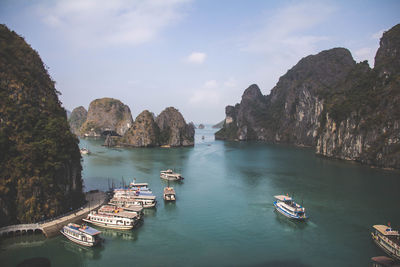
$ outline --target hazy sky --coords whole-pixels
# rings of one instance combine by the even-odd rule
[[[139,0],[42,0],[0,0],[0,21],[19,34],[39,53],[56,83],[64,107],[70,110],[81,105],[88,108],[90,102],[96,98],[111,97],[119,99],[130,107],[134,118],[145,108],[157,114],[166,107],[173,106],[180,110],[187,121],[215,123],[223,119],[225,106],[239,102],[243,92],[250,84],[257,83],[264,94],[268,94],[280,77],[304,56],[335,47],[349,48],[356,61],[368,60],[371,66],[383,32],[400,22],[400,1],[284,1],[160,0],[149,1]]]

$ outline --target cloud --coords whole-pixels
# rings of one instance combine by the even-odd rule
[[[183,16],[181,9],[188,0],[150,0],[146,1],[138,0],[82,0],[78,1],[64,0],[58,1],[48,1],[37,9],[42,21],[47,25],[55,29],[74,43],[85,46],[133,45],[137,45],[152,40],[163,29]]]
[[[277,10],[274,15],[265,21],[262,25],[259,30],[254,33],[249,39],[250,41],[243,47],[243,51],[264,53],[276,57],[289,56],[298,60],[302,57],[315,52],[317,44],[321,41],[330,39],[326,36],[313,35],[307,34],[307,31],[317,26],[327,19],[332,14],[335,9],[327,4],[311,3],[307,3],[293,4]]]
[[[218,86],[218,84],[216,80],[208,80],[210,81],[206,81],[204,85],[205,88],[210,89],[217,88]]]
[[[202,52],[192,52],[186,59],[187,62],[197,64],[201,64],[205,61],[206,57],[206,54]]]

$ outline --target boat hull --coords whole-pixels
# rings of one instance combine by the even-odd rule
[[[134,226],[132,225],[127,226],[125,225],[121,225],[107,224],[93,221],[86,219],[81,219],[84,221],[92,224],[98,226],[105,228],[111,229],[126,230],[130,230],[134,228]]]
[[[289,213],[284,210],[278,206],[276,201],[272,204],[274,204],[275,208],[278,212],[286,217],[288,217],[288,218],[300,221],[304,221],[309,217],[304,216],[304,217],[297,216]]]
[[[98,243],[93,242],[89,242],[80,240],[68,235],[61,230],[60,232],[66,237],[73,242],[78,244],[81,245],[88,247],[92,247],[96,245]]]
[[[373,241],[374,241],[376,245],[382,249],[385,253],[391,257],[396,260],[400,260],[400,255],[398,255],[394,253],[391,251],[381,243],[379,241],[379,236],[373,233],[371,233]]]
[[[164,176],[160,176],[161,179],[172,181],[179,181],[183,180],[183,178],[169,177]]]

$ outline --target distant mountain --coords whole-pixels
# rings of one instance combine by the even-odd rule
[[[224,126],[225,120],[222,120],[222,121],[212,126],[212,128],[216,129],[220,129]]]
[[[83,106],[79,106],[72,111],[68,121],[70,125],[71,131],[75,134],[79,136],[80,134],[80,130],[84,122],[86,121],[87,117],[87,111]]]
[[[65,108],[66,111],[67,119],[69,119],[71,114],[71,111],[70,111],[66,109]]]
[[[47,217],[53,217],[81,206],[84,200],[82,188],[80,153],[78,145],[79,140],[70,132],[65,110],[61,107],[54,84],[37,52],[32,49],[23,39],[4,25],[0,25],[0,170],[0,226],[17,223],[31,223]]]
[[[215,134],[216,139],[231,140],[259,140],[275,143],[284,143],[314,147],[317,154],[335,158],[357,161],[366,164],[386,168],[400,168],[400,27],[400,23],[383,34],[375,59],[375,65],[372,70],[366,62],[356,63],[347,49],[341,48],[330,49],[302,59],[280,79],[269,95],[264,96],[256,84],[246,89],[239,104],[225,107],[226,117],[223,128]]]

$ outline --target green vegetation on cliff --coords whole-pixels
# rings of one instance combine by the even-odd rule
[[[54,84],[47,72],[38,54],[19,36],[4,25],[0,25],[0,172],[0,226],[15,223],[27,223],[61,214],[71,209],[79,207],[83,202],[80,156],[77,138],[70,132],[65,110],[61,107]]]

